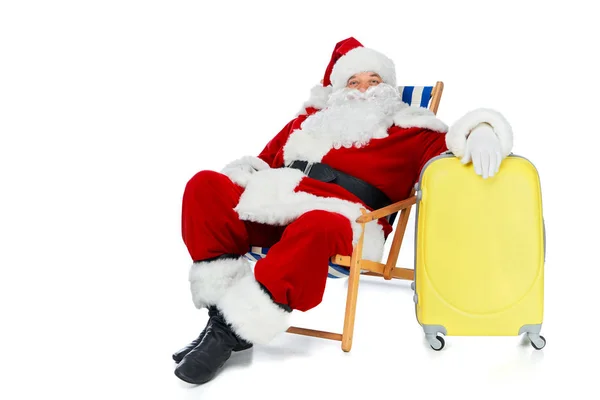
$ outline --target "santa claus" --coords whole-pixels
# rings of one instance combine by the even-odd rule
[[[429,110],[404,104],[397,90],[394,62],[380,52],[365,47],[354,38],[347,38],[336,45],[321,84],[315,87],[300,113],[272,138],[257,156],[247,156],[230,163],[221,172],[201,171],[190,179],[184,190],[182,206],[182,235],[192,260],[189,276],[193,304],[198,308],[208,308],[210,317],[206,327],[197,339],[172,356],[178,364],[174,372],[183,381],[199,384],[211,380],[233,352],[250,348],[254,343],[264,344],[289,327],[289,316],[292,310],[306,311],[321,303],[328,275],[328,263],[331,257],[338,254],[350,256],[360,236],[360,226],[355,222],[362,209],[373,210],[407,198],[418,178],[421,169],[429,159],[450,150],[465,163],[472,162],[476,173],[485,178],[492,177],[512,148],[512,131],[504,117],[491,109],[479,109],[468,113],[449,128]],[[381,261],[385,239],[393,229],[386,218],[365,225],[363,258]],[[252,246],[270,247],[268,256],[256,263],[254,270],[244,256]]]

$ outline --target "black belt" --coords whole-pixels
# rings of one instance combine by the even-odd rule
[[[298,169],[304,172],[309,177],[324,182],[337,184],[352,193],[361,200],[369,207],[374,210],[393,204],[388,197],[380,190],[372,185],[362,180],[337,170],[323,163],[309,163],[306,161],[294,161],[287,167]]]

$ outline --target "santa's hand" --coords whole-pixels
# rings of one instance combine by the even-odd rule
[[[245,187],[253,174],[258,171],[270,168],[268,164],[260,158],[252,156],[245,156],[228,164],[224,167],[221,173],[227,176],[235,183],[243,187]]]
[[[472,162],[476,174],[480,175],[485,179],[489,177],[493,177],[498,171],[502,160],[502,151],[500,141],[491,126],[486,123],[481,123],[474,128],[469,135],[466,142],[466,146],[464,155],[461,161],[464,164]]]

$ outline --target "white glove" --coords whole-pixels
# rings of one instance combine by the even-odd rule
[[[258,171],[270,168],[269,164],[257,157],[251,156],[245,156],[228,164],[224,167],[221,173],[227,176],[235,183],[245,188],[253,173]]]
[[[492,177],[498,172],[502,159],[502,151],[500,141],[491,126],[486,123],[481,123],[472,130],[467,139],[464,155],[461,161],[464,165],[472,161],[474,168],[476,174],[480,175],[485,179]]]

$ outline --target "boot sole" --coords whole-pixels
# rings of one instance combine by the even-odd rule
[[[191,350],[189,350],[188,352],[182,353],[177,354],[177,357],[174,353],[172,356],[173,360],[177,363],[180,363],[183,359]],[[234,352],[237,352],[249,349],[249,348],[253,347],[253,343],[248,343],[250,344],[241,347],[237,347],[231,350]]]
[[[205,373],[205,379],[196,378],[192,378],[183,373],[177,367],[174,371],[174,374],[180,379],[188,383],[193,384],[199,385],[204,384],[214,379],[218,372],[223,368],[229,357],[228,357],[214,369],[207,377]]]
[[[207,380],[195,380],[189,377],[177,370],[173,371],[177,377],[183,381],[184,381],[190,384],[198,384],[198,385],[206,383],[212,379],[213,378],[211,378]]]
[[[244,346],[238,347],[237,347],[231,350],[234,352],[237,352],[249,349],[250,348],[254,346],[252,345],[254,344],[250,343]]]

